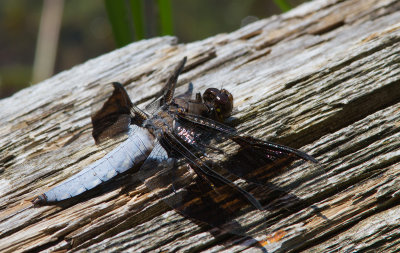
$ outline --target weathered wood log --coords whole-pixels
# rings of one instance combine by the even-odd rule
[[[176,38],[166,37],[140,41],[82,64],[0,101],[0,223],[0,252],[78,250],[85,251],[227,251],[261,251],[261,246],[252,239],[235,236],[215,236],[215,229],[200,226],[178,214],[137,181],[124,186],[130,179],[122,178],[121,183],[71,205],[33,208],[28,200],[60,182],[102,156],[91,137],[90,116],[93,100],[102,100],[98,95],[110,81],[118,81],[126,86],[134,102],[141,106],[153,98],[161,88],[176,63],[184,56],[188,56],[188,63],[178,83],[182,91],[190,80],[200,92],[209,87],[224,87],[233,93],[236,108],[234,124],[242,133],[303,149],[319,159],[323,167],[302,164],[291,173],[275,180],[278,185],[294,181],[299,177],[309,177],[306,183],[300,184],[291,192],[307,204],[298,208],[273,210],[267,213],[269,229],[265,232],[264,247],[268,252],[333,251],[345,252],[375,250],[380,252],[398,250],[400,232],[397,228],[400,221],[399,195],[400,155],[400,2],[396,0],[320,0],[307,3],[285,14],[258,21],[230,34],[223,34],[190,44],[178,44]]]

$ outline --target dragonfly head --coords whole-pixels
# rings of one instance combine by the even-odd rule
[[[210,88],[209,88],[204,92],[203,97],[203,99],[206,105],[211,109],[212,115],[215,119],[216,120],[222,122],[226,119],[231,116],[232,111],[233,107],[233,97],[231,93],[224,89]]]

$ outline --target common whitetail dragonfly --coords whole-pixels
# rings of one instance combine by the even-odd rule
[[[93,134],[96,143],[125,131],[129,136],[126,140],[102,158],[91,164],[78,173],[31,201],[36,206],[50,204],[77,196],[101,184],[139,164],[143,163],[136,174],[150,190],[154,191],[173,208],[184,215],[234,233],[242,234],[242,222],[233,218],[245,208],[264,210],[263,205],[251,191],[261,185],[269,185],[268,180],[285,170],[293,161],[300,159],[317,163],[313,157],[296,149],[246,136],[239,135],[235,129],[222,123],[231,116],[233,105],[233,96],[225,89],[208,88],[202,95],[198,92],[193,100],[191,90],[180,96],[173,96],[177,80],[184,67],[186,60],[186,56],[178,65],[168,80],[160,98],[142,110],[133,105],[126,91],[120,83],[113,83],[114,89],[113,93],[100,110],[92,116]],[[243,180],[251,184],[246,189],[235,182],[243,186]]]

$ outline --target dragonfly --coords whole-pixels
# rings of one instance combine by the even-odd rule
[[[133,176],[137,177],[169,205],[180,213],[189,218],[235,234],[242,234],[247,220],[239,217],[250,210],[263,211],[266,204],[257,195],[263,196],[258,188],[262,186],[271,187],[270,179],[286,170],[295,160],[303,160],[317,163],[316,159],[302,151],[286,146],[248,136],[240,135],[235,128],[229,126],[223,123],[232,115],[233,105],[233,95],[225,89],[209,88],[202,95],[198,92],[192,99],[192,89],[179,96],[174,95],[178,77],[184,68],[187,59],[185,56],[177,65],[165,85],[159,98],[142,110],[134,105],[122,84],[116,82],[112,83],[114,91],[98,112],[92,115],[93,137],[97,143],[122,133],[127,134],[127,139],[103,157],[48,191],[32,199],[34,206],[48,205],[77,196],[137,166],[141,167]]]

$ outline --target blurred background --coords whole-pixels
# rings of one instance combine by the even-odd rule
[[[275,14],[279,14],[306,1],[304,0],[217,0],[188,1],[182,0],[107,0],[99,1],[63,0],[1,0],[0,5],[0,99],[9,96],[21,89],[41,81],[61,71],[68,69],[89,59],[103,54],[137,40],[170,34],[178,37],[180,42],[189,42],[203,39],[221,33],[228,33],[256,20],[265,18]]]

